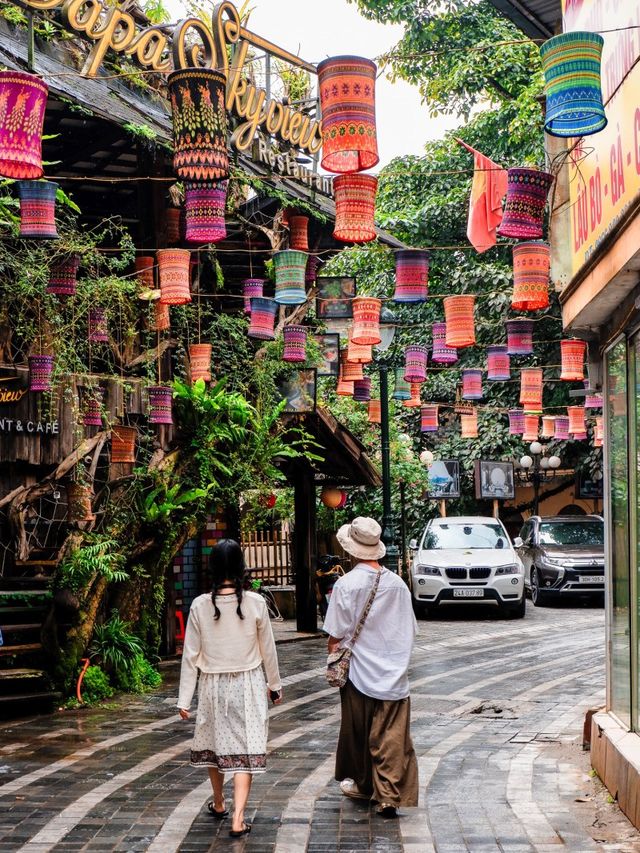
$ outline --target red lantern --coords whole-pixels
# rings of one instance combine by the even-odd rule
[[[524,418],[524,425],[523,440],[526,442],[530,442],[537,441],[539,436],[539,417],[536,415],[530,415],[526,414]]]
[[[344,378],[344,362],[342,362],[340,369],[336,391],[337,396],[353,396],[354,390],[354,381],[349,381]]]
[[[295,215],[290,217],[289,222],[290,235],[289,238],[289,249],[298,250],[305,252],[309,252],[308,237],[308,230],[309,218],[305,216]]]
[[[335,227],[333,233],[334,238],[342,242],[363,243],[373,241],[376,236],[374,217],[375,211],[375,203],[378,181],[374,176],[362,174],[345,174],[335,178],[333,183],[336,211]]]
[[[368,420],[370,423],[379,424],[381,423],[381,403],[380,399],[371,399],[368,404]]]
[[[421,432],[425,433],[430,432],[438,432],[438,411],[439,407],[436,405],[429,405],[427,406],[422,406],[421,411]]]
[[[354,320],[351,337],[354,343],[365,345],[375,345],[381,343],[380,326],[380,320],[381,300],[370,297],[356,297],[352,300],[353,314]]]
[[[461,348],[475,345],[474,312],[475,297],[471,295],[457,295],[444,298],[444,306],[446,326],[446,347]]]
[[[407,408],[414,408],[421,407],[422,403],[421,396],[421,391],[422,383],[418,382],[410,382],[411,396],[409,400],[403,400],[402,405]]]
[[[140,289],[143,293],[147,293],[155,289],[155,281],[154,274],[155,260],[153,256],[137,256],[135,260],[136,279]]]
[[[181,242],[182,232],[182,212],[180,208],[172,207],[167,207],[164,213],[164,235],[167,246],[175,246]]]
[[[561,364],[562,368],[560,378],[561,380],[572,381],[582,381],[584,378],[584,361],[587,347],[587,343],[582,340],[561,340]]]
[[[478,417],[477,410],[474,410],[473,413],[460,415],[461,429],[461,434],[462,438],[478,438]]]
[[[276,302],[267,298],[259,297],[252,297],[251,300],[250,324],[248,334],[251,337],[262,340],[275,340],[275,317],[278,306]]]
[[[191,344],[189,348],[190,370],[192,383],[200,379],[210,383],[211,379],[211,367],[212,345],[207,343]]]
[[[567,408],[567,413],[569,420],[569,433],[575,435],[580,435],[586,432],[585,411],[583,406],[571,406]]]
[[[538,412],[542,411],[543,382],[543,372],[542,368],[523,368],[521,371],[521,389],[519,402],[524,406],[525,410],[533,412]]]
[[[513,247],[513,266],[514,286],[511,306],[514,310],[527,311],[542,309],[549,306],[549,288],[550,248],[547,243],[539,242],[524,242]]]
[[[481,400],[483,395],[482,386],[482,371],[477,369],[466,369],[462,371],[462,398],[466,400]]]
[[[7,178],[33,180],[40,178],[43,173],[41,148],[43,125],[48,93],[48,87],[44,81],[34,75],[18,71],[8,70],[0,72],[0,175]]]

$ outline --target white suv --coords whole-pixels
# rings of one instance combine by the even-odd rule
[[[410,543],[413,551],[411,580],[414,605],[418,615],[427,614],[443,602],[494,602],[511,618],[521,618],[525,616],[524,568],[501,521],[491,517],[451,517],[433,519],[427,525],[419,545],[415,539]]]

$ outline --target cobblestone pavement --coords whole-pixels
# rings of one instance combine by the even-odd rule
[[[476,607],[442,613],[437,620],[422,622],[412,664],[412,729],[420,767],[421,792],[419,808],[407,809],[399,821],[381,819],[365,804],[343,799],[331,772],[339,719],[337,695],[323,680],[324,643],[318,639],[279,646],[287,701],[271,711],[270,772],[256,778],[248,814],[254,829],[245,840],[230,841],[227,822],[214,823],[204,810],[210,793],[204,772],[186,764],[192,723],[181,723],[174,712],[176,668],[167,668],[165,686],[155,694],[125,700],[116,707],[70,712],[23,720],[0,727],[0,851],[116,851],[270,853],[334,853],[344,851],[427,853],[558,851],[640,851],[640,839],[588,772],[588,761],[580,746],[584,710],[604,702],[604,614],[600,608],[534,609],[529,602],[525,621],[506,621]]]

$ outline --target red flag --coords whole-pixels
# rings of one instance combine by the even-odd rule
[[[467,230],[468,239],[479,254],[496,245],[496,230],[502,219],[502,201],[507,191],[507,171],[499,166],[486,156],[472,148],[461,140],[455,138],[458,142],[474,154],[474,175],[471,192]]]

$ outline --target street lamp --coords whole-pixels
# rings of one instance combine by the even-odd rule
[[[387,550],[385,560],[387,567],[395,571],[397,570],[399,550],[395,543],[391,504],[391,475],[390,452],[389,419],[389,398],[388,365],[383,362],[378,364],[380,383],[381,425],[382,496],[383,500],[382,525],[382,538]],[[385,306],[380,313],[380,330],[381,342],[374,347],[381,353],[386,352],[392,345],[395,335],[395,328],[396,318],[392,311]]]
[[[544,448],[540,442],[534,441],[529,446],[529,453],[532,455],[524,455],[520,458],[519,463],[525,477],[531,481],[534,489],[534,499],[533,514],[538,515],[539,509],[540,487],[550,469],[554,475],[556,469],[560,467],[561,463],[561,459],[557,455],[553,455],[547,458],[543,454]]]

